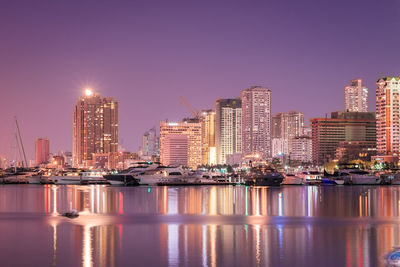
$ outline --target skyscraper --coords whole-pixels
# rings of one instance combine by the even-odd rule
[[[35,162],[36,166],[38,166],[42,164],[47,164],[49,161],[50,155],[49,150],[50,152],[50,143],[48,139],[46,138],[37,138],[35,141]]]
[[[74,108],[73,117],[73,167],[84,167],[93,166],[92,158],[92,154],[110,153],[117,152],[118,148],[118,101],[111,98],[102,98],[99,94],[95,93],[89,89],[85,89],[85,95],[79,98]]]
[[[179,123],[161,121],[160,124],[160,159],[162,164],[167,165],[173,164],[174,165],[184,165],[193,168],[197,168],[197,166],[202,164],[202,146],[201,123],[197,122],[177,122]]]
[[[265,159],[271,157],[271,90],[258,86],[253,86],[247,89],[241,91],[242,108],[242,148],[244,155],[257,155]]]
[[[216,165],[216,158],[215,135],[215,114],[216,114],[214,110],[203,110],[200,114],[200,121],[202,125],[202,165]]]
[[[215,103],[215,140],[217,159],[218,164],[226,164],[226,156],[242,152],[242,133],[241,129],[242,123],[242,116],[241,99],[217,99]]]
[[[376,120],[377,142],[377,152],[378,156],[398,156],[400,151],[399,152],[400,131],[399,133],[400,125],[400,77],[384,77],[377,80],[376,95]]]
[[[344,88],[345,92],[345,110],[351,112],[368,112],[368,88],[363,85],[362,79],[355,79],[350,81],[350,85]]]

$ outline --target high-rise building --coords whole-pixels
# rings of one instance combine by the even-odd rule
[[[271,157],[271,90],[257,86],[253,86],[247,89],[241,91],[242,108],[242,150],[244,155],[254,155],[265,159]]]
[[[195,169],[198,166],[202,164],[202,128],[201,123],[197,122],[177,122],[179,123],[161,121],[160,124],[160,159],[162,164],[167,165],[184,165]]]
[[[292,140],[296,137],[300,136],[304,134],[304,114],[300,112],[294,111],[290,111],[287,113],[279,113],[275,114],[272,118],[272,146],[277,145],[279,148],[272,148],[272,156],[276,157],[279,156],[275,153],[281,153],[285,155],[289,155],[292,148]]]
[[[159,139],[157,135],[156,129],[154,127],[144,133],[142,137],[142,143],[140,151],[141,156],[149,157],[159,155]]]
[[[35,141],[35,162],[36,166],[38,166],[42,164],[46,164],[49,162],[50,156],[50,144],[49,139],[45,138],[37,138]]]
[[[348,141],[364,141],[368,142],[370,148],[373,149],[376,147],[376,128],[375,113],[371,112],[346,112],[340,111],[340,112],[331,112],[331,118],[314,118],[310,120],[312,128],[312,144],[313,162],[319,165],[323,164],[334,159],[336,150],[341,142]]]
[[[355,79],[350,81],[350,85],[344,88],[345,92],[345,110],[349,112],[368,112],[368,89],[363,83],[362,79]]]
[[[226,156],[242,152],[242,108],[240,99],[217,99],[215,102],[215,140],[217,160],[216,160],[218,164],[226,164]]]
[[[95,93],[89,89],[87,89],[84,96],[80,97],[74,108],[73,117],[73,167],[86,167],[93,166],[93,161],[92,154],[116,153],[118,149],[118,101],[111,98],[102,98],[99,94]]]
[[[377,152],[378,156],[398,156],[400,151],[399,152],[400,133],[399,131],[400,127],[400,77],[384,77],[377,80],[376,95],[376,110],[377,144]]]
[[[202,165],[216,165],[216,158],[215,135],[215,114],[216,114],[214,110],[203,110],[200,114],[200,121],[202,125]]]

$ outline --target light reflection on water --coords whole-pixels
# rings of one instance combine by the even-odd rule
[[[77,186],[41,186],[0,186],[0,255],[5,262],[12,262],[16,265],[75,266],[166,265],[214,266],[225,265],[243,266],[310,265],[337,266],[384,266],[384,256],[400,243],[400,187],[381,186],[377,187],[316,187],[282,187],[278,188],[234,186],[176,187],[139,187]],[[72,203],[72,208],[79,210],[81,215],[73,220],[61,217],[57,214],[68,211]]]

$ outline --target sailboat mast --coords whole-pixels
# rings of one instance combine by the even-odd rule
[[[24,158],[25,166],[28,167],[27,161],[26,159],[26,155],[23,144],[19,128],[18,122],[16,116],[15,118],[15,123],[16,125],[19,138],[19,142],[21,146]]]

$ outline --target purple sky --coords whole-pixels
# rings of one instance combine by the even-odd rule
[[[17,115],[29,158],[33,158],[35,137],[45,136],[51,139],[51,152],[63,149],[71,150],[71,126],[73,106],[85,85],[89,84],[104,96],[112,96],[120,101],[120,139],[128,150],[136,151],[140,144],[141,134],[163,119],[177,120],[190,114],[180,103],[179,95],[183,95],[194,108],[212,108],[215,98],[229,98],[239,96],[240,90],[253,85],[267,86],[272,90],[273,113],[294,110],[305,112],[307,118],[322,116],[331,111],[343,109],[343,89],[350,79],[362,77],[370,89],[370,110],[374,110],[374,82],[380,75],[400,75],[400,0],[387,0],[283,1],[181,1],[30,1],[6,1],[0,1],[0,126],[0,154],[11,156],[13,137],[13,116]]]

